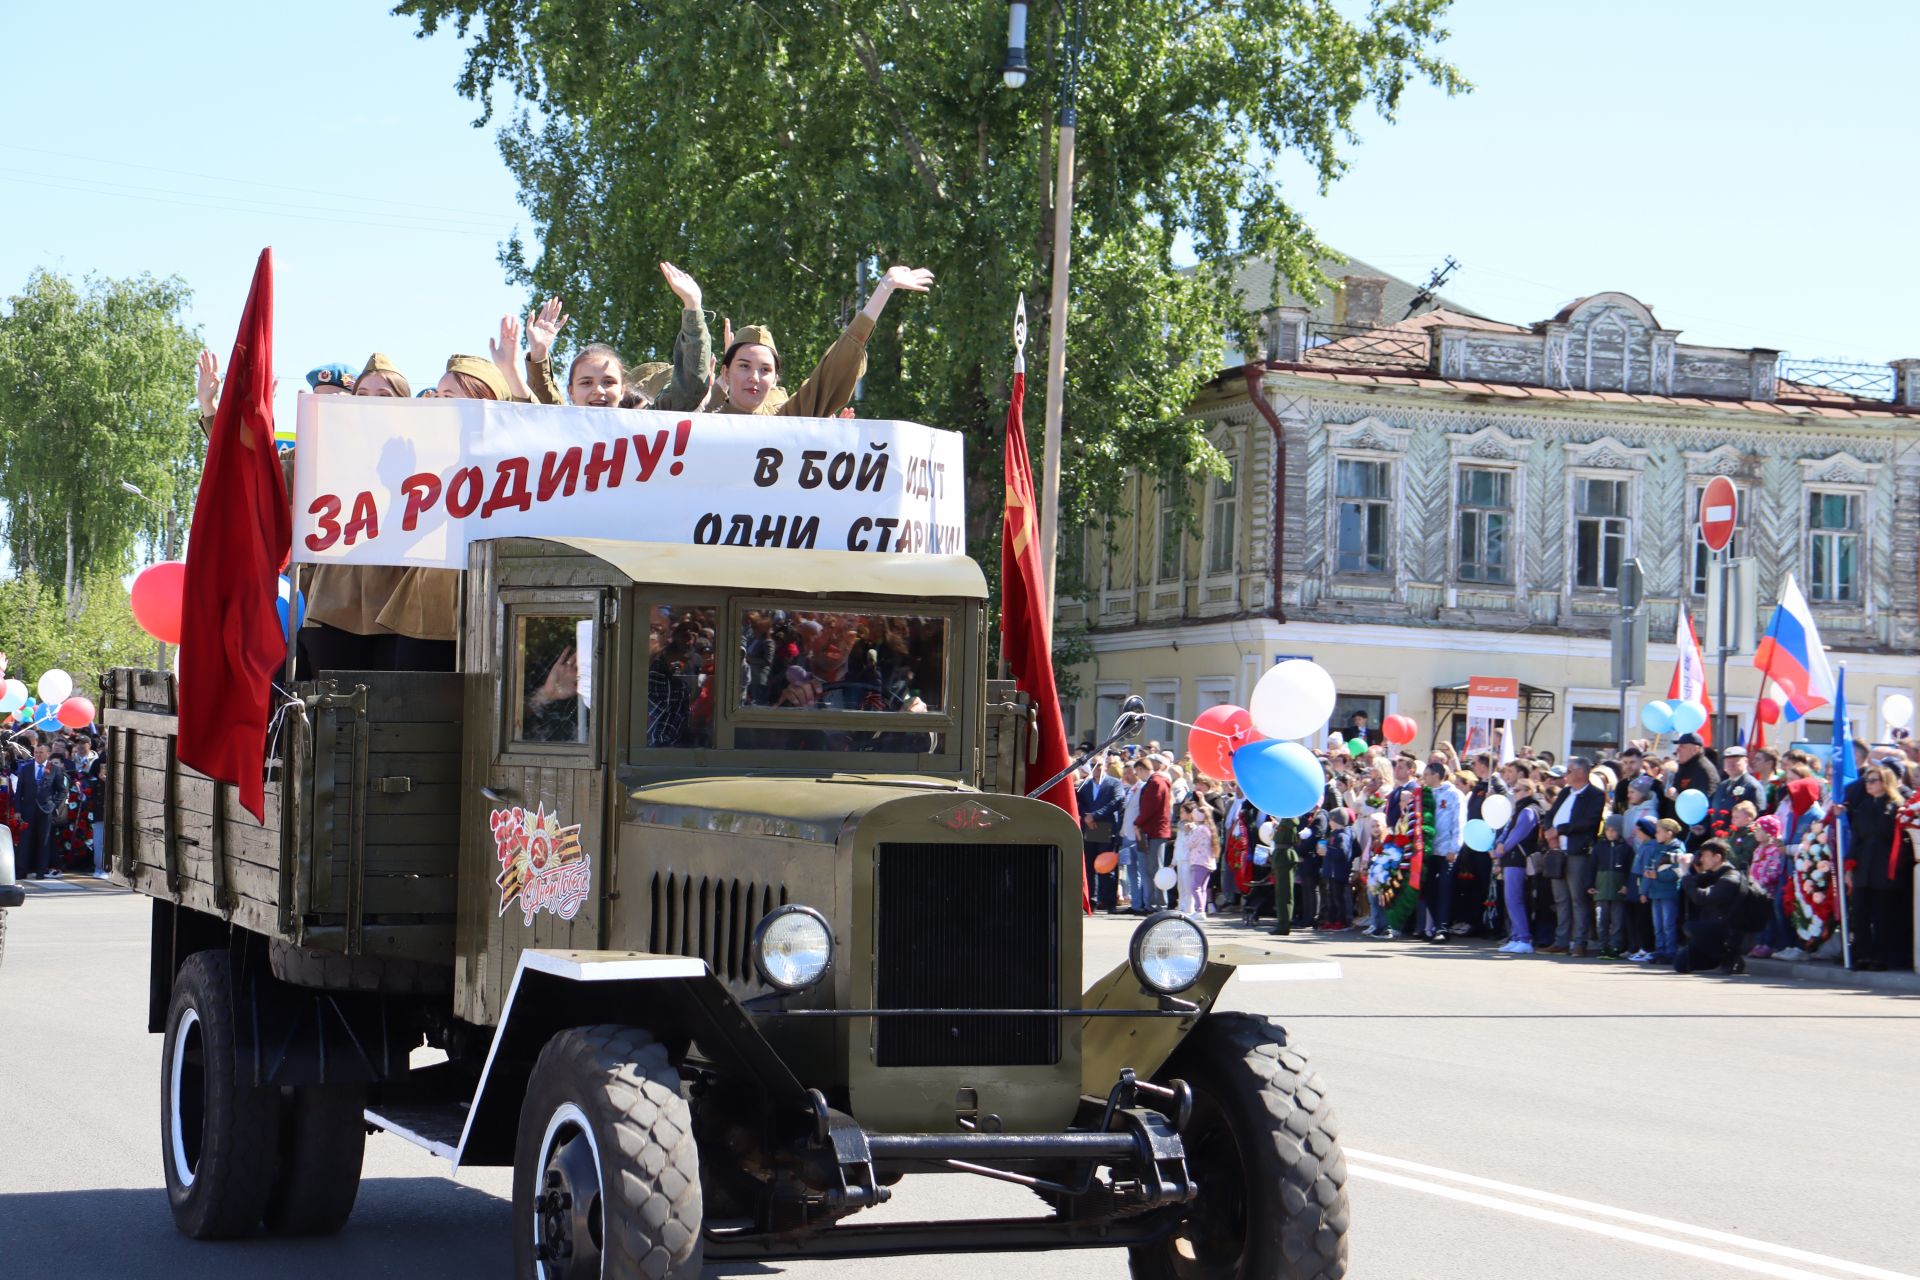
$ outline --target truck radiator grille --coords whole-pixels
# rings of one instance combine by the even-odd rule
[[[1059,853],[1053,846],[944,843],[881,843],[876,853],[876,1007],[886,1009],[1059,1009]],[[1050,1017],[976,1016],[949,1018],[931,1015],[875,1018],[874,1049],[876,1065],[886,1067],[1020,1065],[1051,1065],[1060,1059],[1060,1019]]]
[[[720,979],[730,982],[759,985],[751,954],[751,935],[763,917],[789,901],[786,887],[739,880],[657,873],[651,879],[651,919],[649,950],[659,954],[675,954],[703,959]]]

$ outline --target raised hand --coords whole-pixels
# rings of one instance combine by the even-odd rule
[[[669,262],[662,261],[659,265],[668,285],[686,309],[700,309],[702,302],[702,292],[699,285],[692,276]]]
[[[568,322],[570,318],[564,311],[562,301],[557,297],[551,297],[529,316],[526,323],[527,355],[530,360],[542,361],[547,359],[559,332]]]
[[[929,269],[908,267],[901,265],[895,265],[889,269],[881,282],[894,288],[917,292],[928,292],[934,280],[933,274]]]
[[[518,401],[531,401],[532,395],[518,364],[520,323],[512,314],[501,317],[498,339],[489,339],[489,354],[493,362],[501,371],[508,385],[511,396]]]
[[[212,417],[216,411],[221,384],[217,356],[210,350],[203,349],[198,356],[196,395],[202,417]]]

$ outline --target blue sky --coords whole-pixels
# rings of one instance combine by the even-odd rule
[[[1839,0],[1821,7],[1708,0],[1590,4],[1461,0],[1448,51],[1479,87],[1459,100],[1412,90],[1394,127],[1366,120],[1350,173],[1322,199],[1298,163],[1282,161],[1312,221],[1331,244],[1416,280],[1450,253],[1464,265],[1447,292],[1461,303],[1517,323],[1543,318],[1576,295],[1617,288],[1638,296],[1686,340],[1873,361],[1920,354],[1909,259],[1920,180],[1903,92],[1920,32],[1920,5]],[[277,349],[287,413],[294,383],[312,364],[385,350],[419,383],[434,379],[450,351],[483,352],[501,314],[523,303],[494,261],[498,243],[527,222],[489,131],[470,128],[475,109],[452,91],[461,53],[450,33],[423,42],[381,2],[7,5],[0,74],[17,117],[0,144],[0,294],[15,292],[36,265],[79,274],[179,273],[196,290],[192,318],[224,359],[258,247],[274,244],[278,263]]]

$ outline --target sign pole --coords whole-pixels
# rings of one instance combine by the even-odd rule
[[[1732,542],[1738,519],[1738,495],[1731,481],[1723,476],[1715,476],[1702,491],[1698,520],[1702,540],[1713,556],[1712,571],[1715,575],[1720,601],[1717,643],[1718,672],[1714,732],[1716,742],[1722,752],[1730,745],[1727,740],[1726,670],[1732,631],[1730,627]]]
[[[1731,638],[1729,617],[1733,604],[1731,594],[1732,588],[1731,561],[1729,550],[1724,549],[1716,554],[1715,571],[1719,576],[1721,602],[1718,621],[1715,741],[1724,758],[1724,753],[1731,744],[1727,736],[1728,710],[1727,706],[1726,679]]]

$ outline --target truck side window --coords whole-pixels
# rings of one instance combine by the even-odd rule
[[[516,619],[514,648],[519,686],[512,737],[517,741],[543,743],[585,743],[590,739],[592,691],[593,621],[578,615],[519,615]]]
[[[716,622],[717,610],[711,606],[656,605],[649,612],[647,687],[647,746],[654,748],[711,748],[714,742]]]

